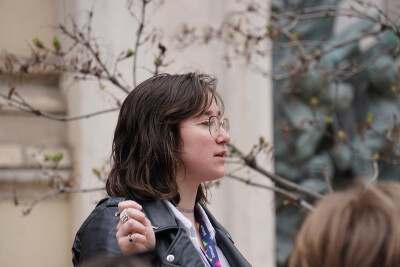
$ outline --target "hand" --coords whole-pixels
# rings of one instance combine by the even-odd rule
[[[119,246],[124,254],[143,252],[153,250],[155,246],[155,235],[151,223],[145,216],[140,205],[134,201],[129,200],[118,203],[118,208],[120,214],[125,208],[127,215],[131,218],[123,224],[120,220],[117,226],[117,230],[116,237],[118,241]],[[130,237],[134,241],[132,242],[128,241]]]

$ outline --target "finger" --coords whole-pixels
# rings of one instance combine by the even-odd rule
[[[147,218],[145,218],[145,220],[143,224],[145,227],[150,227],[148,226],[152,227],[151,221]]]
[[[130,208],[136,209],[138,210],[142,210],[142,206],[136,202],[131,200],[126,200],[128,201],[123,201],[118,204],[118,209],[120,213],[125,209]]]
[[[128,242],[132,245],[134,244],[138,246],[139,245],[143,245],[144,247],[147,243],[147,239],[144,235],[137,233],[133,233],[135,234],[131,234],[130,239],[131,237],[132,241],[133,242],[129,241],[129,236],[126,238],[128,238]]]
[[[119,214],[122,213],[123,210],[126,209],[130,208],[138,210],[142,210],[142,206],[136,202],[131,200],[126,200],[128,201],[123,201],[118,204],[118,212]],[[119,223],[117,225],[117,230],[118,230],[122,223],[120,220]],[[129,214],[128,215],[129,217]]]
[[[132,218],[128,215],[127,210],[128,209],[124,209],[121,213],[119,217],[119,220],[117,226],[117,230],[119,230],[119,228],[120,228],[122,224],[126,223],[127,221],[131,219]]]
[[[126,208],[128,209],[125,209],[126,214],[128,215],[130,219],[128,219],[128,221],[126,223],[132,219],[133,219],[141,223],[146,226],[150,225],[149,224],[149,222],[142,211],[136,209],[130,208]],[[123,223],[124,222],[120,221],[117,226],[117,230],[119,230],[119,229]]]
[[[127,235],[130,233],[136,233],[145,234],[146,232],[145,228],[143,224],[133,219],[131,219],[123,225],[121,227],[119,233],[120,234],[123,236]]]
[[[146,229],[144,225],[140,222],[134,219],[131,219],[127,221],[127,222],[120,226],[118,230],[117,229],[116,237],[119,238],[126,236],[131,233],[137,233],[144,234],[146,233]]]
[[[140,222],[144,225],[146,224],[146,218],[145,214],[141,211],[136,209],[131,208],[127,208],[126,211],[127,215],[131,218],[136,220]]]
[[[127,236],[118,240],[119,246],[121,247],[122,251],[129,252],[138,252],[148,250],[147,246],[146,248],[147,241],[146,237],[140,234],[134,233],[136,234],[131,234],[131,236]],[[132,241],[129,241],[131,237]]]

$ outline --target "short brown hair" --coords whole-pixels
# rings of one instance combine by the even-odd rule
[[[190,117],[198,115],[210,107],[212,100],[216,101],[223,114],[223,102],[216,90],[216,79],[210,75],[195,73],[188,73],[180,75],[159,74],[139,84],[127,97],[122,105],[114,135],[112,150],[112,168],[106,184],[107,193],[111,196],[120,196],[138,200],[149,201],[157,198],[170,200],[175,204],[179,203],[180,198],[176,181],[177,168],[183,163],[181,159],[179,127],[181,122]],[[197,194],[196,201],[207,202],[205,189],[200,184]]]
[[[334,193],[322,199],[311,214],[307,217],[298,234],[294,250],[289,263],[289,267],[396,267],[400,265],[400,184],[396,182],[383,182],[377,185],[363,183],[350,190]]]

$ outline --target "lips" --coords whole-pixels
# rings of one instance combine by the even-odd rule
[[[226,153],[226,151],[224,150],[220,152],[219,152],[213,156],[217,157],[225,157]]]

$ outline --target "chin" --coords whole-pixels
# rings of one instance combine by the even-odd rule
[[[216,177],[212,180],[215,180],[223,178],[225,175],[225,171],[222,172],[215,176]]]
[[[204,181],[212,181],[223,178],[225,175],[225,168],[217,170],[215,170],[215,171],[211,173],[209,171],[208,175],[204,175],[203,177]],[[205,178],[206,177],[208,178]]]

